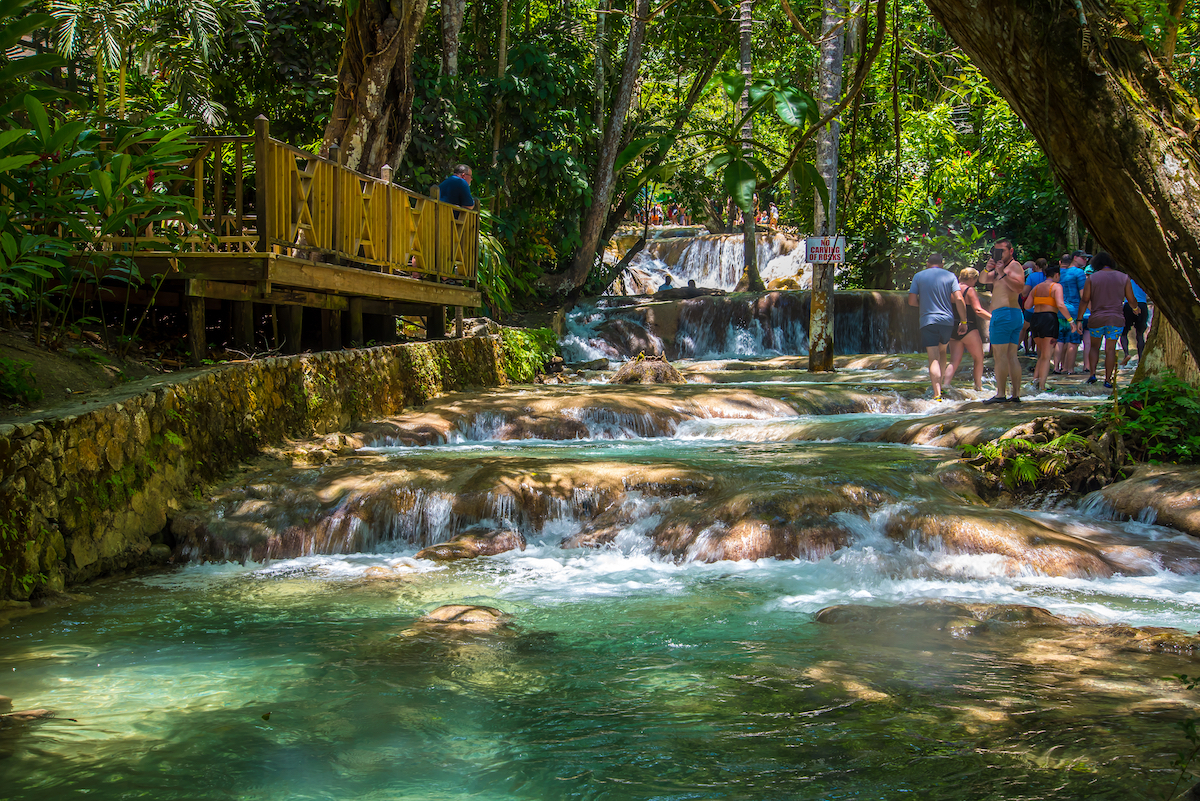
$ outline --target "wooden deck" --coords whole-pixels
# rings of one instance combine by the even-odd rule
[[[163,219],[125,236],[106,239],[101,264],[132,259],[144,280],[159,287],[152,293],[125,288],[119,293],[132,301],[183,306],[188,316],[188,338],[193,361],[197,363],[207,354],[206,312],[217,308],[231,320],[234,343],[247,352],[263,339],[293,354],[315,340],[314,321],[319,319],[321,348],[395,340],[397,316],[422,317],[428,338],[445,336],[447,306],[460,321],[464,309],[474,309],[482,303],[476,280],[479,243],[479,212],[447,204],[391,183],[389,168],[377,179],[341,165],[336,147],[327,160],[271,138],[267,119],[259,117],[254,137],[202,137],[194,140],[197,150],[168,191],[192,198],[197,220]],[[96,267],[96,278],[103,283],[105,267]],[[305,308],[320,310],[320,316],[303,314]]]

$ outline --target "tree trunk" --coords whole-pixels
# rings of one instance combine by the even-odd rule
[[[547,282],[551,289],[561,292],[573,292],[583,285],[593,267],[602,229],[606,220],[615,182],[614,165],[621,146],[626,119],[639,73],[646,27],[649,14],[649,0],[636,0],[621,78],[601,146],[595,177],[592,184],[592,197],[581,227],[581,244],[575,253],[570,267],[560,276],[551,276]]]
[[[834,291],[835,265],[828,263],[813,264],[809,329],[809,371],[814,372],[827,372],[834,370]],[[823,17],[819,77],[819,113],[823,116],[840,101],[844,51],[844,21],[846,10],[843,0],[826,0]],[[828,197],[828,208],[824,207],[819,197],[814,201],[814,234],[837,235],[839,143],[840,123],[835,117],[816,136],[816,169],[823,179]]]
[[[1125,38],[1136,34],[1120,16],[1107,16],[1097,0],[1081,0],[1082,13],[1069,4],[1058,5],[1030,0],[925,0],[932,13],[1011,105],[1048,155],[1053,170],[1086,227],[1146,291],[1178,333],[1194,360],[1200,353],[1200,158],[1193,141],[1200,129],[1200,105],[1172,79],[1142,41]]]
[[[606,70],[605,59],[606,28],[608,4],[607,0],[600,0],[598,5],[594,49],[593,79],[596,98],[595,102],[594,117],[596,128],[602,130],[606,108],[605,97]]]
[[[396,167],[401,163],[411,135],[412,109],[415,87],[412,75],[412,63],[416,40],[426,13],[428,0],[361,0],[348,21],[338,77],[338,89],[331,118],[325,130],[321,154],[326,155],[330,145],[340,144],[347,167],[376,176],[384,163]]]
[[[1140,361],[1134,376],[1135,381],[1150,377],[1160,376],[1167,372],[1172,372],[1179,378],[1194,386],[1200,386],[1200,371],[1175,329],[1162,318],[1152,319],[1152,324],[1146,345],[1145,357]]]
[[[499,32],[497,76],[498,80],[503,80],[507,67],[507,45],[509,0],[501,0],[501,15]],[[503,104],[503,97],[497,97],[493,131],[492,164],[493,168],[498,167],[501,135]]]
[[[458,72],[458,61],[459,39],[464,20],[466,5],[466,0],[441,0],[442,67],[442,75],[457,76]]]
[[[765,287],[758,269],[757,261],[755,207],[743,211],[743,223],[742,227],[744,263],[743,272],[736,286],[736,291],[763,291]],[[739,114],[746,115],[750,106],[749,90],[753,75],[752,64],[752,44],[753,0],[740,0],[739,27],[740,39],[740,67],[745,83],[739,106]],[[748,156],[753,155],[753,147],[751,143],[753,135],[753,125],[751,119],[747,117],[742,129],[743,152]]]

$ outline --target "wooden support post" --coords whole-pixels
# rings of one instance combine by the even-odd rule
[[[445,306],[439,304],[431,307],[426,320],[426,340],[444,339],[446,334]]]
[[[349,338],[351,347],[362,347],[366,340],[364,339],[363,300],[361,297],[349,298]]]
[[[283,351],[288,354],[296,354],[302,351],[304,308],[301,306],[278,306],[283,316]]]
[[[321,309],[322,346],[323,350],[333,350],[342,348],[341,319],[342,315],[340,311],[329,310]]]
[[[255,342],[253,303],[249,301],[231,301],[232,331],[235,346],[249,355],[253,350]]]
[[[330,248],[334,254],[332,258],[334,264],[341,264],[341,242],[342,220],[340,200],[342,156],[340,146],[336,143],[329,146],[328,158],[339,166],[335,169],[332,182],[330,198],[331,206],[331,237]]]
[[[455,338],[463,338],[463,306],[455,306]]]
[[[257,184],[255,206],[257,231],[259,240],[258,252],[265,254],[270,252],[274,235],[271,224],[272,206],[271,161],[269,157],[270,125],[268,118],[260,114],[255,120],[255,144],[256,180]]]
[[[385,233],[383,239],[383,259],[388,265],[385,271],[390,274],[395,272],[394,265],[392,234],[393,218],[391,185],[393,172],[391,166],[386,164],[380,168],[380,176],[383,183],[383,195],[382,200],[385,207]]]
[[[188,335],[191,354],[191,359],[193,366],[200,366],[203,359],[207,358],[208,352],[206,338],[205,311],[205,298],[188,296],[185,300],[185,305],[188,321]]]

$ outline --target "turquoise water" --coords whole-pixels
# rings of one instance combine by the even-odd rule
[[[443,566],[414,558],[419,541],[377,540],[370,553],[307,556],[264,564],[207,564],[89,587],[86,600],[19,619],[0,631],[0,690],[22,708],[53,708],[52,720],[0,729],[0,795],[5,799],[757,799],[1123,799],[1161,795],[1172,783],[1171,759],[1185,744],[1175,724],[1196,711],[1197,699],[1166,677],[1197,672],[1191,656],[1130,650],[1116,638],[1055,629],[954,634],[913,615],[912,625],[852,626],[815,623],[815,612],[834,603],[891,606],[927,600],[1029,604],[1097,622],[1196,629],[1200,622],[1200,590],[1193,571],[1153,564],[1140,575],[1099,579],[1055,578],[1006,569],[995,556],[915,548],[883,536],[888,517],[909,504],[950,498],[928,475],[949,450],[837,442],[910,415],[849,415],[840,420],[689,421],[671,438],[509,443],[469,440],[427,448],[385,448],[332,467],[267,475],[259,480],[304,485],[337,510],[341,485],[369,486],[374,473],[446,480],[473,466],[550,473],[563,464],[622,463],[708,471],[730,486],[774,491],[854,480],[878,488],[892,499],[869,514],[834,514],[854,535],[850,545],[819,561],[688,562],[656,555],[640,519],[624,528],[610,548],[568,550],[557,544],[584,524],[566,508],[529,529],[527,550]],[[1075,535],[1200,556],[1190,539],[1156,525],[1109,522],[1077,508],[1052,505],[1023,513]],[[510,617],[497,632],[452,635],[421,628],[419,616],[448,603],[494,606]],[[455,531],[448,513],[422,530],[422,541]],[[390,579],[372,579],[370,568],[395,570]]]

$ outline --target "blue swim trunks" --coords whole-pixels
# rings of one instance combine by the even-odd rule
[[[1059,342],[1070,344],[1081,344],[1082,340],[1082,333],[1071,332],[1071,324],[1067,322],[1060,314],[1059,321],[1059,333],[1058,338]]]
[[[1097,339],[1106,338],[1113,341],[1118,341],[1123,329],[1123,325],[1108,325],[1110,326],[1089,327],[1090,334],[1093,339]]]
[[[1001,307],[993,310],[989,332],[990,344],[1019,344],[1025,319],[1020,309],[1013,307]]]

